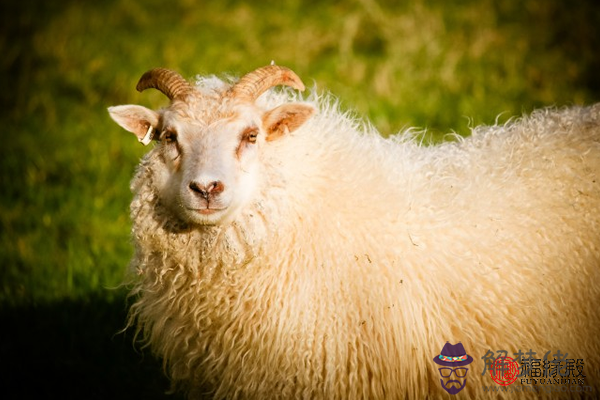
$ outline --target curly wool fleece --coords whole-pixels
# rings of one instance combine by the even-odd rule
[[[255,200],[231,222],[220,226],[194,226],[178,220],[162,203],[152,182],[163,167],[156,147],[143,159],[131,186],[135,195],[131,208],[136,251],[132,264],[138,272],[131,318],[152,350],[162,358],[175,388],[187,391],[192,398],[251,398],[359,399],[436,398],[444,393],[436,363],[432,361],[445,342],[461,342],[473,359],[464,393],[473,398],[508,396],[484,391],[484,385],[494,385],[481,360],[488,350],[559,351],[584,362],[585,383],[600,391],[600,309],[600,106],[539,111],[501,126],[475,128],[471,137],[431,147],[421,147],[406,133],[387,140],[338,110],[333,101],[313,95],[309,101],[320,111],[301,128],[261,150],[261,180]],[[267,109],[290,100],[289,94],[268,93],[258,101]],[[551,396],[538,385],[540,396]]]

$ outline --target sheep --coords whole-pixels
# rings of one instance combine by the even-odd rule
[[[409,130],[385,139],[372,126],[341,110],[335,97],[312,92],[305,100],[297,93],[305,88],[299,77],[288,68],[271,65],[248,73],[238,81],[200,76],[194,86],[174,71],[158,68],[143,74],[136,89],[157,88],[172,101],[159,112],[135,105],[109,107],[110,117],[144,143],[158,143],[142,159],[130,186],[135,196],[131,204],[132,234],[135,250],[131,264],[137,275],[133,282],[130,321],[142,339],[163,362],[175,389],[185,392],[192,398],[251,398],[362,399],[435,398],[445,393],[437,359],[445,343],[461,343],[472,361],[463,387],[468,396],[478,398],[502,396],[486,368],[486,358],[503,350],[509,355],[534,351],[539,359],[558,351],[583,364],[584,385],[599,391],[600,341],[600,105],[542,109],[502,125],[474,127],[471,137],[423,147]],[[555,396],[562,386],[525,379],[510,386],[523,389],[520,396]],[[572,391],[582,386],[562,384]]]

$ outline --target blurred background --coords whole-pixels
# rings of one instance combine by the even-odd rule
[[[165,395],[168,385],[159,363],[144,349],[134,346],[131,332],[120,333],[126,322],[127,288],[122,286],[132,249],[129,237],[129,180],[145,148],[108,118],[107,106],[134,103],[156,108],[168,103],[158,91],[137,93],[134,86],[143,72],[155,66],[171,67],[190,79],[197,74],[242,74],[273,61],[294,69],[306,84],[340,97],[342,107],[372,122],[386,136],[412,126],[423,128],[426,142],[439,142],[448,131],[468,135],[470,126],[502,122],[538,107],[589,104],[600,101],[600,8],[594,1],[570,0],[417,0],[402,2],[383,0],[256,1],[132,0],[20,0],[0,3],[1,87],[0,216],[0,398],[95,398],[179,398]]]

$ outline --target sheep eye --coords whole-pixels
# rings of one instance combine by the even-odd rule
[[[162,133],[162,138],[165,142],[166,143],[172,143],[176,142],[177,138],[177,136],[176,132],[169,130],[167,130]]]
[[[258,128],[254,127],[250,127],[245,130],[242,135],[242,139],[247,142],[250,143],[256,143],[257,138],[258,134]]]

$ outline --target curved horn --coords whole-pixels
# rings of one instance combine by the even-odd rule
[[[283,66],[270,65],[258,69],[243,76],[231,89],[230,93],[232,97],[244,101],[253,102],[263,93],[270,88],[279,85],[286,85],[298,90],[303,91],[305,87],[300,78],[291,70]]]
[[[177,72],[163,68],[155,68],[143,74],[135,88],[140,92],[149,88],[154,88],[162,92],[171,100],[178,99],[182,99],[192,94],[196,93],[194,87],[179,74]]]

